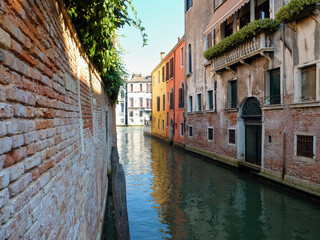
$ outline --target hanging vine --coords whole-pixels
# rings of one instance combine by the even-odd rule
[[[121,57],[122,53],[117,42],[117,30],[127,24],[135,27],[139,29],[142,36],[143,46],[147,44],[147,36],[141,21],[138,17],[131,0],[64,0],[68,13],[69,13],[83,46],[88,56],[100,73],[101,78],[105,85],[105,89],[111,99],[112,103],[116,102],[120,87],[123,83],[126,73]],[[129,15],[128,7],[133,12],[134,18],[132,19]]]

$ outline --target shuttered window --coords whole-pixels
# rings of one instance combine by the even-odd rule
[[[173,60],[175,59],[171,58],[170,61],[170,78],[173,78],[174,76],[174,61]]]
[[[165,93],[163,96],[163,111],[165,111]]]
[[[167,62],[166,65],[166,81],[169,80],[169,62]]]
[[[184,108],[184,85],[182,82],[181,87],[180,89],[179,87],[179,108]]]

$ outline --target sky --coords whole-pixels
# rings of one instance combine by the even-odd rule
[[[166,55],[175,45],[178,41],[178,37],[182,37],[184,33],[184,0],[133,0],[133,3],[138,15],[142,22],[142,26],[145,27],[148,40],[148,46],[142,47],[143,42],[140,31],[136,28],[131,26],[126,26],[119,30],[119,34],[126,37],[120,37],[120,45],[125,51],[123,58],[126,68],[129,74],[136,73],[140,73],[143,75],[149,75],[152,71],[160,62],[160,52],[165,52]]]

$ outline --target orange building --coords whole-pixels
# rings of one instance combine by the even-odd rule
[[[170,143],[180,144],[184,145],[184,119],[184,101],[185,79],[184,57],[185,47],[185,42],[184,37],[182,39],[178,38],[178,42],[175,46],[165,58],[166,62],[165,66],[166,66],[166,103],[166,137]]]

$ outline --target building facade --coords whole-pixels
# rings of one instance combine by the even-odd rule
[[[185,72],[184,65],[185,59],[184,60],[185,52],[185,42],[184,38],[178,38],[178,42],[168,54],[165,57],[163,52],[161,55],[161,61],[152,73],[154,83],[153,102],[157,108],[153,107],[153,118],[152,133],[157,136],[160,136],[172,143],[184,145],[185,122],[184,113]]]
[[[145,121],[150,120],[152,109],[152,85],[151,76],[143,76],[140,74],[132,74],[132,78],[127,82],[127,114],[128,126],[143,126]]]
[[[319,14],[311,11],[286,23],[281,23],[278,30],[264,30],[260,25],[258,34],[222,51],[220,47],[230,39],[237,41],[236,34],[249,24],[264,24],[275,17],[276,13],[286,4],[290,4],[290,1],[277,1],[261,0],[193,1],[187,0],[185,18],[186,26],[186,51],[187,117],[187,125],[186,148],[232,165],[249,168],[258,174],[293,187],[315,194],[320,195],[320,130],[319,126],[320,116],[320,60],[319,43],[320,37]],[[203,54],[207,49],[214,50],[211,58],[206,59]]]
[[[124,126],[128,125],[127,116],[127,83],[125,82],[124,86],[121,87],[119,93],[118,98],[118,102],[116,106],[116,125],[119,126]]]

